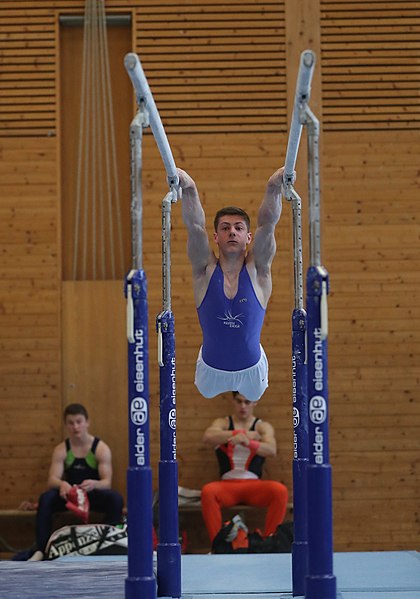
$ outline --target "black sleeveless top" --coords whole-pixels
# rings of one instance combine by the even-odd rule
[[[95,452],[100,439],[95,437],[88,453],[85,457],[79,458],[75,457],[70,446],[70,440],[66,438],[65,443],[67,452],[64,464],[64,468],[65,480],[72,485],[78,485],[87,479],[99,480],[98,464]]]
[[[233,479],[257,478],[261,478],[265,460],[262,456],[256,455],[251,456],[251,452],[247,448],[241,446],[241,452],[245,452],[248,450],[248,456],[242,456],[238,459],[231,445],[227,444],[219,445],[215,450],[219,465],[220,477],[226,479],[235,478]],[[254,431],[259,418],[255,418],[249,429],[250,431]],[[233,420],[229,415],[229,426],[228,430],[235,430]],[[235,469],[235,476],[231,477],[225,475]]]

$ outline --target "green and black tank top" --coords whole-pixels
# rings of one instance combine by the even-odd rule
[[[88,479],[99,480],[98,464],[95,452],[100,439],[95,437],[88,453],[85,457],[79,458],[75,457],[72,451],[69,438],[66,438],[65,443],[67,452],[64,465],[65,480],[72,485],[79,485],[84,480]]]

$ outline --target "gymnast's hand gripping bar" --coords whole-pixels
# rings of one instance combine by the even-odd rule
[[[285,190],[294,183],[294,172],[302,130],[302,125],[300,113],[303,106],[308,103],[310,96],[311,83],[315,65],[315,54],[310,50],[305,50],[301,55],[300,64],[297,81],[294,105],[285,162],[285,168],[283,177]]]
[[[174,159],[172,153],[161,119],[148,83],[139,59],[135,53],[128,53],[124,59],[125,67],[135,89],[138,105],[142,100],[148,112],[150,126],[152,131],[164,164],[167,174],[169,186],[177,189],[179,185],[179,180]]]

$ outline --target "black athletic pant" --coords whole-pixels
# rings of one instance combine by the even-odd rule
[[[58,489],[49,489],[40,496],[36,520],[36,541],[37,549],[44,552],[48,541],[52,531],[53,519],[54,513],[66,511],[66,501],[60,497]],[[123,497],[117,492],[110,489],[102,489],[100,490],[94,490],[88,493],[89,502],[91,510],[103,513],[104,517],[103,521],[108,524],[115,525],[121,522],[123,505]]]

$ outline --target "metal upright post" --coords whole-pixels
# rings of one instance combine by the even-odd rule
[[[307,316],[303,304],[302,242],[301,237],[301,199],[294,191],[292,196],[295,266],[295,305],[292,315],[292,394],[293,416],[293,489],[294,517],[294,540],[292,546],[292,580],[293,596],[303,596],[308,565],[307,516],[307,496],[306,469],[308,462],[307,382],[306,336],[307,326]]]
[[[295,538],[292,549],[293,596],[305,595],[306,599],[336,599],[336,582],[333,572],[331,473],[328,444],[328,396],[327,349],[328,321],[327,310],[328,274],[320,260],[320,200],[319,177],[319,122],[309,108],[310,86],[315,63],[315,55],[311,50],[302,51],[287,150],[284,175],[285,197],[292,202],[295,274],[295,307],[292,318],[292,365],[294,448],[293,455],[294,521]],[[295,164],[303,125],[307,127],[308,141],[310,248],[310,265],[307,275],[307,312],[303,308],[302,277],[302,260],[300,200],[293,187]]]
[[[130,53],[125,56],[125,65],[138,97],[142,98],[147,109],[151,128],[165,167],[170,190],[162,202],[162,272],[163,308],[156,320],[158,335],[158,360],[160,368],[160,451],[159,474],[159,540],[157,552],[157,571],[158,595],[177,598],[181,597],[181,550],[179,542],[178,509],[178,470],[176,458],[176,382],[174,318],[171,309],[170,282],[170,228],[171,204],[177,201],[179,180],[173,156],[152,94],[137,54]]]
[[[153,527],[152,504],[152,473],[150,463],[149,396],[148,327],[147,282],[145,273],[142,266],[142,196],[141,192],[142,138],[143,127],[147,126],[147,112],[142,102],[139,102],[139,109],[130,127],[131,165],[131,185],[132,257],[132,269],[126,277],[125,290],[127,301],[128,373],[128,385],[129,465],[127,474],[128,540],[128,576],[125,582],[125,599],[156,599],[156,581],[153,570]]]
[[[301,111],[309,100],[311,82],[315,65],[315,56],[312,51],[308,50],[302,53],[297,81],[294,105],[286,155],[284,178],[284,197],[291,202],[293,219],[294,277],[294,309],[292,315],[292,381],[293,431],[293,493],[294,515],[294,539],[292,547],[292,584],[293,596],[303,596],[305,591],[305,579],[308,567],[306,466],[308,461],[307,378],[306,340],[307,316],[303,304],[303,268],[301,212],[301,199],[294,188],[294,172],[302,130]]]
[[[328,324],[327,297],[329,289],[328,271],[321,265],[320,189],[319,182],[319,121],[307,106],[303,116],[308,133],[309,198],[310,252],[310,264],[307,274],[308,354],[309,462],[307,469],[308,503],[308,575],[306,581],[306,599],[336,599],[336,578],[333,573],[332,502],[332,472],[329,460],[329,437],[328,370]]]
[[[178,506],[178,470],[176,448],[176,373],[175,350],[175,330],[174,317],[171,307],[170,250],[171,204],[177,200],[177,192],[174,187],[165,197],[162,203],[162,276],[163,303],[162,311],[157,317],[158,345],[158,361],[160,369],[160,437],[159,488],[159,542],[157,551],[158,555],[158,596],[181,597],[181,549],[179,541]]]

